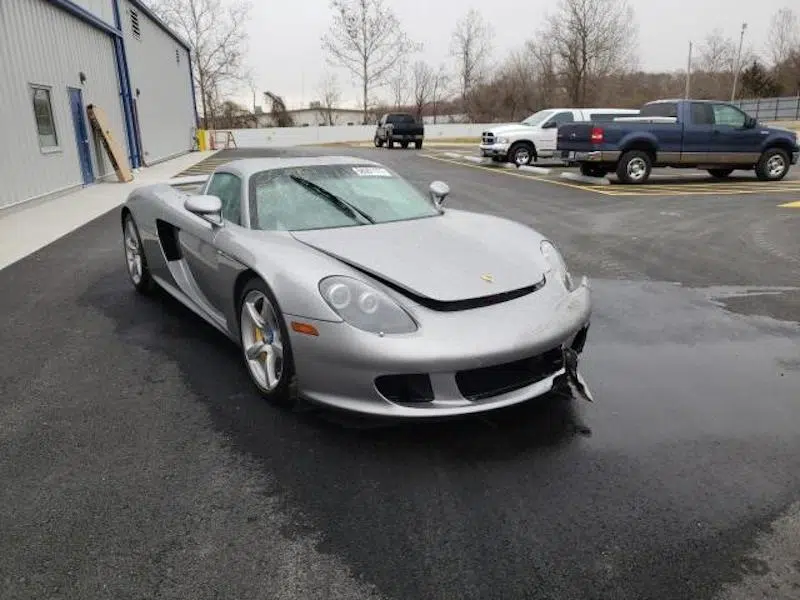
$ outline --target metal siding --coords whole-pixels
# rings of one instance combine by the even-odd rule
[[[126,0],[120,4],[122,25],[134,99],[136,100],[144,162],[150,164],[174,155],[190,151],[192,147],[192,137],[195,124],[188,51],[144,14],[139,10],[140,38],[135,38],[131,32],[129,12],[132,4]],[[180,63],[176,62],[176,50],[180,55]]]
[[[77,5],[101,19],[105,22],[112,26],[114,25],[113,10],[112,0],[71,0],[72,3]]]
[[[110,37],[43,0],[15,0],[0,3],[0,96],[4,100],[0,117],[0,128],[4,133],[4,142],[0,148],[0,179],[3,183],[0,199],[0,207],[82,184],[76,138],[69,106],[68,86],[83,89],[84,105],[97,104],[107,113],[112,131],[122,147],[126,144],[112,42]],[[50,86],[52,109],[60,150],[52,154],[43,154],[39,147],[29,87],[31,83]],[[99,176],[114,173],[109,160],[92,135],[92,157],[95,174]],[[82,86],[78,76],[82,70],[88,80]],[[103,157],[98,165],[98,153]]]

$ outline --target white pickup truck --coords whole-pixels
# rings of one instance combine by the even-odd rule
[[[483,157],[490,157],[497,162],[512,162],[518,165],[526,165],[541,158],[555,157],[557,144],[557,128],[564,123],[595,121],[611,121],[616,117],[632,116],[640,114],[638,109],[592,108],[575,109],[569,108],[557,108],[538,111],[519,123],[499,124],[483,132],[479,148]]]

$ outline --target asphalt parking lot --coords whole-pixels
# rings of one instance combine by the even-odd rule
[[[557,242],[574,273],[591,276],[596,307],[582,366],[597,401],[579,404],[557,397],[491,415],[446,423],[375,428],[321,411],[287,412],[266,404],[251,390],[234,345],[165,295],[150,299],[135,295],[126,277],[116,210],[1,271],[0,376],[0,598],[166,598],[611,599],[787,599],[800,597],[800,291],[799,166],[782,186],[748,181],[668,183],[678,193],[608,193],[616,185],[594,186],[489,167],[443,155],[447,151],[345,148],[223,151],[189,171],[198,174],[233,156],[314,153],[359,155],[385,162],[424,190],[436,178],[450,183],[449,206],[505,216],[532,225]]]

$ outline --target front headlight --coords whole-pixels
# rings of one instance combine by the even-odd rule
[[[554,245],[549,241],[545,240],[540,243],[540,249],[545,260],[548,266],[548,274],[554,273],[563,283],[565,287],[568,291],[573,291],[574,287],[572,278],[565,261]]]
[[[356,279],[342,276],[332,276],[322,280],[319,285],[320,292],[325,300],[342,319],[356,328],[375,333],[409,333],[417,330],[417,325],[408,313],[384,293]]]
[[[496,143],[502,144],[506,144],[509,142],[508,138],[504,137],[499,137],[496,139]]]

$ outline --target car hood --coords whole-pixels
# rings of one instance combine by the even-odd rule
[[[542,236],[526,226],[498,217],[448,209],[443,215],[400,222],[291,233],[295,239],[369,274],[421,297],[441,302],[479,299],[533,286],[543,281],[546,265],[539,249]]]
[[[487,128],[487,131],[492,133],[496,136],[505,135],[509,135],[517,133],[526,133],[531,132],[534,128],[530,126],[519,123],[512,123],[508,124],[503,124]]]

